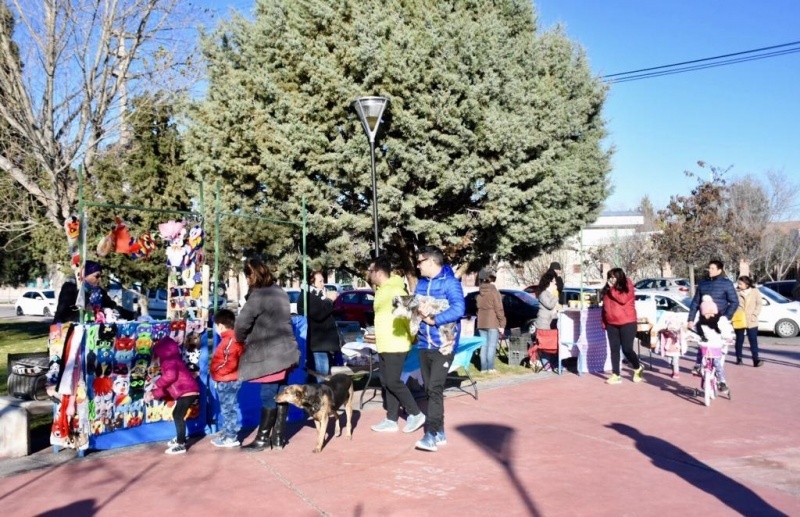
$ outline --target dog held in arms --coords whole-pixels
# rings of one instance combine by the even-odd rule
[[[449,302],[445,299],[438,299],[428,296],[407,295],[405,296],[395,296],[392,301],[393,306],[393,310],[392,314],[396,317],[402,317],[410,320],[410,328],[412,336],[418,333],[421,320],[426,316],[432,316],[440,313],[449,308]],[[450,353],[453,349],[455,342],[455,322],[442,325],[438,327],[442,343],[440,348],[440,352],[445,355]]]
[[[352,439],[352,407],[354,390],[351,377],[341,373],[327,377],[321,384],[288,385],[276,396],[275,400],[280,403],[288,403],[302,409],[313,418],[317,432],[317,443],[313,452],[318,454],[322,450],[330,417],[335,418],[335,435],[341,436],[339,417],[337,412],[343,405],[346,417],[346,439]]]

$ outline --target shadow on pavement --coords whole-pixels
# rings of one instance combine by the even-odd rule
[[[677,475],[694,486],[713,496],[740,515],[785,515],[765,501],[749,488],[700,461],[683,450],[660,438],[642,433],[633,427],[620,423],[613,423],[606,426],[634,440],[637,450],[650,458],[654,466]]]
[[[508,426],[488,424],[460,425],[456,429],[480,447],[489,457],[493,459],[505,469],[511,484],[519,494],[528,511],[527,515],[535,516],[542,515],[535,503],[527,493],[525,487],[515,472],[511,461],[513,457],[512,453],[514,429]]]

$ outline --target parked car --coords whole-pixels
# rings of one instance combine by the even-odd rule
[[[778,293],[764,286],[757,287],[761,294],[763,306],[759,316],[758,331],[774,333],[779,337],[784,338],[796,336],[800,331],[800,302],[792,301],[787,299]],[[692,300],[688,297],[682,297],[677,293],[646,291],[636,293],[636,300],[642,300],[648,297],[654,297],[658,311],[667,310],[673,312],[689,312]]]
[[[31,289],[24,292],[16,301],[16,316],[31,315],[51,316],[56,312],[57,301],[54,290],[38,289]]]
[[[165,319],[167,316],[167,308],[170,301],[167,290],[162,288],[158,289],[152,288],[147,290],[146,294],[148,310],[148,314],[155,319]],[[219,295],[217,298],[217,309],[227,308],[227,299],[223,296]],[[207,309],[212,313],[214,309],[214,299],[210,296]],[[175,298],[176,296],[171,297]]]
[[[354,290],[351,284],[327,283],[326,282],[325,287],[326,291],[330,292],[334,292],[338,295],[345,291]]]
[[[684,313],[688,314],[691,303],[691,298],[681,294],[669,292],[647,291],[635,292],[635,300],[638,301],[653,299],[659,316],[665,311],[669,312]]]
[[[590,287],[586,286],[582,287],[567,287],[565,286],[562,293],[561,292],[559,301],[563,306],[568,307],[570,301],[576,301],[580,300],[582,292],[584,302],[588,303],[591,306],[598,306],[600,302],[600,289],[595,287]]]
[[[512,328],[520,328],[523,332],[527,332],[533,324],[538,313],[539,307],[539,303],[536,297],[522,290],[504,289],[499,289],[507,322],[506,327],[507,335]],[[479,291],[468,293],[465,297],[465,317],[477,317],[477,298]]]
[[[340,321],[358,321],[363,328],[374,323],[374,311],[373,307],[374,297],[374,290],[351,290],[342,292],[334,302],[333,309],[333,313],[335,318]]]
[[[162,319],[166,318],[168,299],[168,294],[166,289],[156,289],[152,288],[147,290],[146,296],[147,300],[147,309],[150,316],[156,319]]]
[[[536,284],[532,285],[530,285],[524,288],[523,290],[528,293],[538,298],[539,292],[539,286]]]
[[[791,300],[785,297],[771,289],[762,285],[758,287],[762,295],[762,300],[763,306],[759,318],[759,331],[774,332],[778,337],[785,338],[796,337],[800,331],[800,302]]]
[[[778,281],[764,282],[762,285],[777,292],[788,299],[795,301],[800,301],[794,299],[793,294],[794,289],[798,285],[796,280],[784,280],[782,281]]]
[[[634,286],[637,291],[649,290],[668,291],[678,293],[683,293],[687,296],[690,291],[690,283],[688,279],[684,278],[648,278],[636,282]]]

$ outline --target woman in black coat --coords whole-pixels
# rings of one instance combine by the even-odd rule
[[[236,319],[234,328],[236,340],[244,345],[244,351],[239,360],[238,371],[239,380],[259,384],[262,407],[261,421],[255,439],[250,444],[242,446],[243,450],[250,452],[259,451],[269,448],[282,449],[286,443],[285,428],[288,415],[288,403],[276,403],[275,398],[285,381],[289,368],[297,364],[300,356],[291,321],[289,297],[286,292],[275,282],[275,278],[269,268],[258,259],[249,259],[245,265],[244,272],[248,282],[247,300]]]
[[[340,343],[338,330],[333,315],[333,301],[326,296],[323,274],[315,270],[311,275],[311,287],[308,292],[307,301],[308,306],[307,315],[301,298],[298,302],[298,314],[307,316],[307,348],[313,353],[314,363],[314,369],[318,374],[328,375],[330,371],[330,361],[331,353],[340,351]]]

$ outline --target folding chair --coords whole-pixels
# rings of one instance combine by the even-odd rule
[[[544,370],[546,365],[550,366],[551,371],[556,371],[553,366],[554,362],[558,365],[557,369],[559,376],[562,371],[562,359],[559,352],[560,350],[559,334],[557,329],[536,329],[534,343],[529,352],[530,359],[532,368],[537,372]]]

